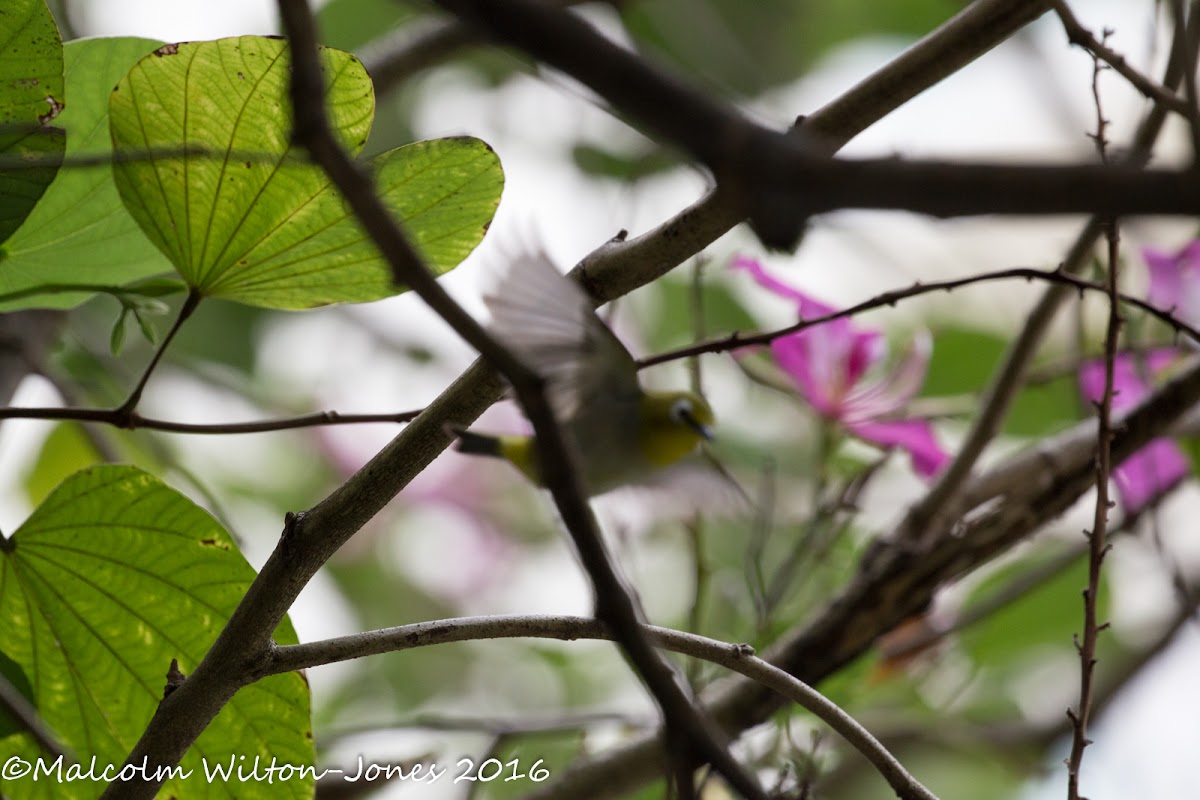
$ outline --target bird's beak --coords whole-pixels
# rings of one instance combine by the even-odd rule
[[[690,413],[684,412],[681,416],[685,423],[695,431],[699,436],[707,441],[712,441],[714,437],[712,430],[707,426],[701,423]]]

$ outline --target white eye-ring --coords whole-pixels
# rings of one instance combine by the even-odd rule
[[[679,398],[672,403],[670,410],[670,418],[676,422],[687,423],[693,417],[694,411],[693,404],[689,398]]]

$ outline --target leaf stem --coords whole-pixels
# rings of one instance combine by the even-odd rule
[[[200,291],[195,288],[190,288],[175,321],[154,354],[138,382],[124,403],[115,410],[116,415],[128,419],[132,414],[139,401],[152,373],[183,324],[194,312],[202,298]]]

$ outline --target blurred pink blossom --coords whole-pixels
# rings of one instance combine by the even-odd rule
[[[1175,253],[1167,253],[1147,246],[1140,251],[1149,269],[1150,280],[1147,300],[1157,308],[1172,312],[1180,320],[1191,325],[1200,324],[1200,240],[1194,240]]]
[[[777,363],[795,382],[801,395],[824,417],[837,422],[853,435],[886,449],[898,447],[909,453],[915,472],[924,477],[933,476],[950,458],[939,445],[927,420],[895,418],[917,393],[923,383],[932,347],[928,333],[918,336],[901,362],[890,374],[867,376],[871,369],[887,356],[887,342],[880,331],[856,328],[850,318],[841,318],[775,339],[770,346]],[[810,319],[830,314],[836,310],[773,278],[755,259],[737,257],[732,267],[748,271],[760,285],[783,297],[796,301],[799,318]]]
[[[1112,470],[1112,476],[1127,514],[1135,513],[1183,480],[1190,473],[1190,462],[1170,439],[1160,438],[1152,441]],[[1134,406],[1150,392],[1143,375],[1162,372],[1177,356],[1176,351],[1164,347],[1141,356],[1128,353],[1118,354],[1114,362],[1112,410],[1118,412]],[[1105,361],[1098,359],[1084,363],[1079,372],[1080,391],[1087,400],[1095,402],[1102,398],[1105,386]]]

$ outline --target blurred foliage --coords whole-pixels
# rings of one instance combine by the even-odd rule
[[[962,328],[942,328],[936,332],[933,351],[923,392],[924,396],[980,395],[987,385],[1010,341],[998,335]],[[1083,412],[1078,395],[1077,380],[1074,374],[1068,374],[1039,385],[1029,385],[1022,389],[1013,403],[1004,423],[1003,432],[1009,435],[1027,437],[1045,436],[1059,431],[1080,419]]]
[[[345,51],[353,51],[379,38],[381,33],[390,32],[424,18],[412,4],[398,0],[331,0],[319,9],[316,16],[322,44]]]
[[[613,550],[624,556],[654,552],[669,563],[636,589],[670,595],[671,613],[653,621],[764,649],[818,616],[856,574],[864,550],[899,512],[894,478],[908,467],[896,454],[871,478],[878,453],[827,431],[797,396],[743,380],[720,354],[721,368],[705,373],[716,398],[725,392],[739,419],[722,431],[715,450],[762,507],[751,519],[705,519],[695,554],[685,525],[669,520],[614,536]],[[883,642],[822,681],[819,688],[878,732],[912,771],[945,797],[1009,798],[1041,763],[1047,736],[1022,711],[1021,676],[1049,663],[1067,663],[1081,620],[1082,561],[907,661],[885,658]],[[595,730],[495,736],[484,731],[493,703],[515,720],[623,708],[639,690],[611,645],[520,640],[422,648],[348,662],[315,699],[314,733],[375,726],[386,735],[425,713],[482,717],[474,751],[430,731],[427,746],[445,767],[462,755],[530,768],[539,758],[555,777],[579,754],[596,752],[630,730],[605,722]],[[173,342],[147,396],[169,383],[173,398],[233,397],[256,419],[318,410],[329,396],[387,410],[433,396],[466,361],[446,355],[446,334],[401,301],[382,306],[380,331],[393,323],[425,363],[416,371],[357,310],[324,310],[301,317],[317,334],[297,336],[290,363],[265,364],[263,346],[277,336],[282,312],[206,300]],[[309,507],[375,452],[398,427],[382,426],[367,435],[333,428],[225,439],[208,451],[192,437],[61,423],[47,426],[32,458],[17,469],[23,497],[36,507],[69,475],[112,457],[169,477],[241,523],[239,534],[263,549],[272,546],[285,511]],[[747,98],[794,81],[842,44],[864,36],[917,37],[959,9],[953,0],[816,0],[737,3],[727,0],[639,0],[585,10],[604,25],[623,25],[634,46],[709,89]],[[559,531],[537,496],[478,479],[479,472],[504,468],[490,463],[453,473],[456,511],[495,523],[498,554],[474,552],[479,543],[447,545],[437,556],[453,567],[486,561],[491,583],[457,593],[432,591],[404,558],[412,527],[425,524],[404,505],[443,502],[412,492],[374,521],[321,572],[352,632],[473,613],[526,608],[524,590],[538,609],[574,561],[545,556]],[[56,228],[47,220],[44,241],[64,243],[57,264],[73,271],[82,256],[141,275],[161,272],[167,262],[141,235],[118,201],[109,170],[64,171],[29,218],[55,211]],[[119,357],[105,346],[121,305],[102,295],[72,310],[64,338],[46,366],[75,405],[119,406],[155,350],[131,329]],[[699,308],[706,336],[760,328],[755,316],[721,280],[705,279],[697,297],[687,265],[634,300],[653,310],[632,320],[650,353],[693,342]],[[113,84],[155,43],[124,39],[77,41],[66,46],[67,148],[107,148],[107,98]],[[1005,337],[957,325],[938,329],[923,398],[946,401],[951,428],[972,409],[1009,343]],[[423,4],[378,0],[332,0],[319,13],[325,44],[357,51],[438,18]],[[559,150],[598,187],[665,174],[676,167],[672,154],[645,144],[569,141]],[[1071,372],[1022,390],[1005,422],[1004,434],[1028,442],[1063,429],[1085,416]],[[437,98],[438,83],[423,73],[382,96],[366,154],[409,144],[416,114]],[[816,796],[882,798],[894,793],[833,735],[816,747]],[[764,770],[803,770],[810,759],[812,716],[789,707],[751,737]],[[971,579],[952,615],[970,613],[1048,562],[1047,549],[1030,549]],[[512,53],[469,47],[446,62],[492,87],[528,66]],[[83,234],[84,213],[112,211],[124,243],[106,250]],[[476,786],[476,797],[509,798],[529,794],[530,782],[496,780]],[[29,671],[0,652],[0,668],[27,696],[34,692]],[[885,514],[862,515],[838,502],[859,477],[868,485],[857,503]],[[37,271],[2,272],[20,263],[15,248],[0,265],[0,280],[24,287]],[[1101,637],[1104,670],[1126,657],[1114,635]],[[1122,598],[1106,580],[1100,597],[1105,620]],[[151,320],[160,338],[182,298],[167,297],[170,316]],[[163,415],[186,422],[195,410],[183,402]],[[695,673],[702,687],[726,674],[706,666]],[[631,797],[662,798],[664,787],[652,784]],[[706,589],[693,597],[697,554]],[[70,206],[91,185],[96,205]],[[1200,466],[1200,442],[1183,443]],[[13,237],[17,244],[40,229],[27,226]],[[412,756],[405,739],[393,755]],[[362,357],[357,375],[342,369]],[[12,731],[0,714],[0,738]],[[1073,697],[1046,700],[1065,707]]]
[[[919,37],[951,16],[961,5],[951,0],[906,0],[900,3],[883,0],[844,0],[838,3],[815,0],[760,0],[750,3],[733,0],[632,0],[620,3],[622,18],[638,45],[707,84],[708,88],[752,97],[767,89],[793,81],[836,46],[854,38],[876,35]]]

